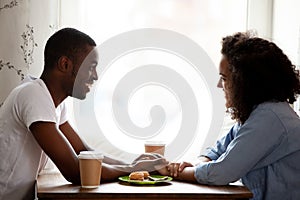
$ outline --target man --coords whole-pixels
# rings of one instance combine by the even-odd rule
[[[94,81],[98,79],[96,68],[98,60],[98,55],[96,49],[96,43],[87,35],[75,29],[69,28],[65,28],[60,30],[51,36],[47,42],[44,53],[44,69],[40,78],[28,81],[23,83],[14,89],[5,101],[0,111],[0,199],[34,199],[34,183],[40,169],[45,165],[46,159],[46,155],[53,161],[64,177],[69,181],[75,184],[80,184],[79,163],[77,155],[82,151],[90,149],[80,138],[68,122],[66,116],[66,108],[63,101],[69,96],[84,100]],[[151,159],[143,160],[146,157],[141,156],[129,165],[117,160],[107,157],[104,158],[104,162],[102,170],[102,180],[111,180],[115,179],[119,176],[128,174],[131,171],[146,169],[154,169],[153,165],[163,163],[165,159],[159,158],[155,155],[147,155]]]

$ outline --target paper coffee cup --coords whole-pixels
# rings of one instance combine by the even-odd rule
[[[82,188],[95,188],[99,186],[100,185],[102,166],[102,161],[104,158],[103,154],[93,151],[81,151],[78,157],[79,159],[80,175]]]
[[[164,142],[160,141],[146,141],[144,144],[145,149],[145,153],[157,153],[163,156],[164,156],[165,149],[165,145],[166,145]]]

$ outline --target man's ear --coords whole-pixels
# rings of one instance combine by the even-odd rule
[[[73,64],[71,60],[66,56],[61,56],[58,61],[58,63],[57,67],[59,71],[63,72],[67,72],[72,71],[73,67]]]

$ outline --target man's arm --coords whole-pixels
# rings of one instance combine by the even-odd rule
[[[95,150],[92,148],[83,141],[72,127],[68,122],[68,121],[59,126],[59,128],[63,134],[67,139],[70,143],[78,156],[80,152],[80,151],[84,151],[88,150],[90,151]],[[122,161],[115,159],[106,155],[105,154],[103,162],[109,164],[118,164],[116,165],[127,164]]]
[[[88,150],[85,145],[80,138],[68,123],[64,123],[60,128],[61,130],[57,129],[55,123],[51,122],[35,122],[29,127],[34,136],[37,141],[43,150],[55,164],[65,178],[69,181],[76,184],[80,184],[80,180],[79,161],[77,156],[77,152],[84,150]],[[154,165],[160,164],[166,164],[164,158],[160,158],[147,160],[137,160],[131,164],[124,164],[123,162],[107,157],[106,156],[106,160],[115,165],[104,163],[102,167],[102,180],[107,181],[114,180],[120,176],[128,174],[132,171],[141,170],[145,170],[154,171]]]
[[[29,127],[34,136],[37,141],[43,150],[55,164],[64,177],[69,181],[75,184],[80,184],[80,178],[79,161],[77,156],[80,151],[88,150],[92,150],[91,148],[87,147],[70,125],[68,122],[62,124],[57,130],[55,123],[49,122],[35,122]],[[129,170],[129,166],[117,167],[112,166],[107,164],[103,164],[103,180],[111,180],[115,179],[119,176],[127,174]],[[106,160],[119,164],[121,163],[107,157],[106,156]]]
[[[63,134],[67,139],[70,143],[75,151],[78,156],[80,152],[81,151],[92,150],[94,150],[82,141],[82,140],[76,132],[69,123],[67,120],[66,122],[59,126],[59,128]]]
[[[79,136],[69,123],[68,124],[68,121],[59,126],[59,128],[64,135],[70,143],[75,151],[78,156],[80,152],[80,151],[93,150],[94,150],[85,143]],[[107,155],[104,155],[104,159],[103,162],[107,164],[116,165],[124,165],[129,164],[119,160]],[[134,164],[137,161],[146,159],[150,160],[160,158],[162,157],[156,154],[143,154],[134,160]]]
[[[55,164],[58,168],[64,177],[69,181],[76,184],[80,184],[80,180],[79,163],[76,151],[79,151],[85,148],[80,144],[77,148],[76,144],[78,143],[77,139],[73,139],[71,135],[64,136],[62,132],[57,128],[55,123],[51,122],[34,122],[29,127],[32,133],[36,140],[43,150]],[[73,143],[72,144],[68,141],[70,138]],[[75,147],[73,149],[73,144]]]
[[[69,181],[75,184],[80,184],[80,178],[79,161],[77,155],[81,151],[88,150],[85,145],[80,138],[72,128],[67,122],[60,126],[60,130],[56,128],[55,123],[49,122],[35,122],[29,127],[34,136],[37,141],[43,150],[55,164],[64,177]],[[117,167],[112,166],[107,164],[103,164],[103,171],[102,176],[103,180],[113,180],[122,175],[126,175],[130,169],[129,166]]]
[[[135,162],[131,164],[119,165],[109,165],[105,163],[103,163],[102,167],[102,180],[106,181],[115,180],[120,176],[128,175],[130,173],[134,171],[146,171],[151,172],[156,171],[155,165],[156,166],[160,166],[164,167],[166,166],[168,162],[163,158],[155,158],[157,159],[143,160],[135,161]]]

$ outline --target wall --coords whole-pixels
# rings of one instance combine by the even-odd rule
[[[58,0],[49,1],[29,0],[1,0],[0,7],[0,53],[0,107],[11,90],[23,80],[26,75],[31,74],[34,76],[39,76],[43,66],[43,51],[46,40],[57,28],[58,20]]]
[[[283,50],[295,65],[299,68],[300,64],[300,11],[299,13],[300,7],[300,1],[296,0],[291,0],[287,1],[283,0],[274,0],[274,5],[273,9],[274,9],[273,21],[272,38],[275,43]],[[298,115],[300,114],[300,99],[294,104],[294,108]]]

